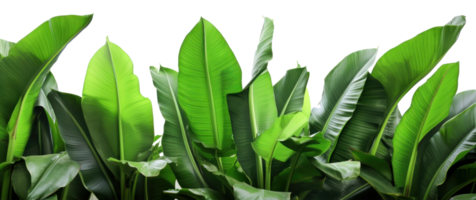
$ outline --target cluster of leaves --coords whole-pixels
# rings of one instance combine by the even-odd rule
[[[243,88],[241,69],[231,49],[217,28],[202,18],[185,38],[179,53],[179,72],[166,67],[150,68],[162,115],[165,119],[163,138],[155,136],[151,101],[140,94],[138,78],[133,74],[132,60],[121,48],[107,39],[106,44],[98,50],[89,63],[82,96],[60,92],[50,69],[68,43],[91,22],[92,16],[57,16],[44,23],[16,44],[0,39],[0,163],[1,199],[175,199],[393,199],[472,199],[476,179],[476,90],[457,93],[459,63],[444,64],[415,92],[411,106],[402,117],[397,105],[409,90],[432,70],[456,41],[465,23],[465,16],[456,17],[444,26],[429,29],[383,54],[375,63],[378,49],[365,49],[348,54],[327,76],[321,101],[317,107],[312,109],[307,88],[309,73],[306,67],[299,66],[289,70],[283,78],[273,85],[267,67],[272,57],[273,21],[265,17],[253,66],[251,81]]]

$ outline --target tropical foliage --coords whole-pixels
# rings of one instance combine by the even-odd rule
[[[445,25],[429,29],[391,49],[378,58],[376,49],[365,49],[350,53],[327,74],[320,103],[312,110],[307,85],[310,75],[306,67],[291,68],[274,86],[267,65],[273,59],[272,46],[274,22],[265,17],[251,72],[252,78],[246,86],[242,86],[242,70],[233,52],[223,36],[213,24],[202,18],[186,36],[180,49],[178,71],[165,67],[149,67],[161,112],[165,120],[163,135],[155,135],[151,101],[140,94],[138,77],[133,74],[133,62],[123,49],[108,40],[92,57],[88,66],[82,96],[61,92],[50,69],[71,40],[90,24],[93,15],[81,16],[57,16],[45,22],[17,43],[0,40],[0,165],[1,199],[84,199],[93,198],[109,200],[150,199],[459,199],[475,199],[476,167],[476,89],[457,93],[460,63],[442,64],[414,94],[410,108],[402,116],[397,104],[417,83],[431,72],[456,41],[465,24],[465,16],[457,16]]]

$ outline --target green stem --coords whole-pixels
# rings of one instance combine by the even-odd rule
[[[120,167],[120,183],[122,192],[121,199],[122,200],[127,200],[126,195],[127,195],[126,193],[127,187],[126,189],[126,184],[125,175],[123,171],[122,167]]]
[[[342,198],[340,199],[342,200],[347,199],[359,191],[371,185],[369,183],[365,183],[365,184],[361,186],[355,190],[349,193],[345,196]]]
[[[272,165],[272,159],[273,158],[269,159],[270,160],[266,162],[266,175],[265,179],[266,177],[265,189],[267,190],[271,190],[271,173],[272,167],[271,169]]]
[[[141,174],[137,173],[136,174],[133,185],[132,192],[132,196],[131,194],[132,199],[134,199],[136,190],[137,182],[138,182],[138,178],[140,175]],[[147,181],[147,177],[145,177],[146,182]]]
[[[299,195],[298,199],[303,199],[312,191],[310,190],[306,190],[308,191],[301,192]]]
[[[149,200],[148,193],[148,187],[147,183],[148,183],[147,177],[145,177],[145,181],[144,185],[145,191],[145,200]]]
[[[474,182],[473,183],[472,188],[470,192],[471,193],[473,193],[475,188],[476,182],[476,181]]]
[[[3,179],[1,196],[1,200],[9,200],[9,195],[11,192],[10,182],[11,172],[12,171],[11,166],[8,166],[8,168],[4,173]],[[15,141],[14,137],[16,132],[16,126],[12,134],[10,134],[8,148],[6,160],[5,162],[11,163],[13,160],[14,149]]]
[[[291,183],[294,171],[295,168],[297,164],[298,159],[299,160],[301,153],[302,146],[301,148],[292,159],[290,167],[291,167],[290,174],[286,183],[285,192],[288,192],[290,184]]]
[[[376,155],[377,150],[384,131],[389,120],[394,110],[398,104],[399,103],[395,103],[393,107],[386,113],[386,117],[384,121],[376,138],[369,153],[372,155]]]
[[[66,199],[69,191],[70,185],[69,183],[63,190],[62,197],[63,200],[68,200]]]
[[[265,186],[264,181],[263,167],[262,158],[258,155],[257,154],[255,155],[257,166],[256,164],[257,170],[257,177],[258,187],[262,189],[264,189]]]
[[[224,173],[224,171],[222,161],[220,157],[218,155],[218,150],[215,151],[215,156],[218,168],[220,172]]]
[[[9,200],[10,186],[10,181],[11,169],[12,168],[8,169],[4,172],[2,188],[1,195],[1,200]]]

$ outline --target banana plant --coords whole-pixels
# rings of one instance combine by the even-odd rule
[[[3,51],[0,63],[0,86],[2,93],[0,100],[0,162],[6,164],[10,164],[22,156],[28,141],[32,128],[35,104],[35,102],[41,90],[41,86],[50,69],[56,61],[61,53],[69,42],[77,36],[82,30],[88,26],[92,19],[92,15],[85,16],[61,16],[52,18],[42,24],[14,45],[9,44],[8,56]],[[2,184],[1,199],[7,199],[11,193],[10,186],[11,167],[2,168]],[[2,45],[2,49],[5,49],[5,45]]]
[[[161,190],[155,191],[148,191],[146,182],[155,185],[154,181],[159,180],[159,184],[163,181],[170,182],[165,189],[174,188],[175,176],[161,176],[161,171],[171,172],[169,165],[173,160],[164,157],[160,157],[161,149],[157,144],[153,146],[153,142],[159,137],[154,137],[152,118],[152,110],[150,100],[140,95],[137,77],[133,73],[133,67],[131,59],[121,48],[107,39],[105,45],[97,51],[91,60],[86,77],[82,98],[75,95],[53,91],[48,96],[58,118],[59,129],[66,144],[66,149],[72,159],[81,165],[81,177],[85,187],[100,199],[133,199],[138,195],[153,196],[157,194],[161,195]]]
[[[341,161],[354,158],[349,150],[350,148],[370,153],[384,159],[390,164],[394,149],[392,139],[395,132],[395,126],[399,123],[400,117],[397,106],[398,102],[407,91],[430,71],[444,55],[456,40],[465,23],[463,15],[455,18],[444,27],[437,27],[424,32],[412,39],[405,42],[386,53],[378,60],[376,65],[373,70],[372,74],[368,74],[360,98],[354,102],[358,106],[349,108],[355,108],[350,114],[352,118],[342,118],[344,126],[331,126],[332,130],[336,130],[338,134],[332,134],[337,136],[336,149],[330,154],[331,158],[327,157],[328,161]],[[372,188],[367,181],[350,181],[345,184],[347,188],[344,193],[335,191],[347,198],[355,194]],[[321,121],[320,116],[325,116],[326,112],[323,111],[325,107],[321,105],[319,109],[314,109],[313,114],[310,120],[311,131],[315,131],[322,130],[327,131],[326,123],[317,123]],[[423,57],[419,60],[410,56],[414,54],[424,50],[425,54],[417,54]],[[403,76],[395,77],[393,81],[389,81],[389,77],[393,77],[399,73],[403,74],[407,73],[412,75]],[[431,44],[436,47],[430,51],[426,50],[427,47],[426,42]],[[339,109],[327,109],[335,113]],[[331,104],[341,101],[333,100]],[[432,62],[421,61],[426,59]],[[338,122],[330,122],[331,125]],[[324,101],[327,97],[323,95]],[[435,54],[430,52],[435,50]],[[330,101],[325,101],[326,105]],[[340,184],[336,182],[332,185]],[[399,68],[393,65],[399,65]]]

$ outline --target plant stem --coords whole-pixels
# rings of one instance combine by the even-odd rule
[[[271,190],[271,172],[272,168],[271,170],[272,164],[272,156],[270,160],[269,158],[269,161],[266,161],[266,175],[265,179],[266,177],[265,189],[267,190]]]
[[[140,174],[138,173],[136,173],[136,174],[133,185],[132,190],[132,196],[131,194],[132,199],[134,199],[136,190],[137,182],[138,182],[138,178]],[[147,177],[145,177],[146,182],[147,181]]]
[[[1,196],[1,200],[8,200],[9,198],[9,194],[11,193],[10,180],[12,170],[10,165],[8,168],[4,173],[3,179]],[[12,134],[10,134],[8,146],[8,148],[6,160],[5,162],[11,163],[13,160],[14,149],[15,139],[14,139],[16,131],[16,125],[15,127]]]
[[[303,199],[312,191],[310,190],[306,190],[308,191],[301,192],[299,195],[298,199]]]
[[[264,189],[265,185],[264,182],[263,166],[262,162],[262,158],[258,155],[257,154],[255,155],[257,166],[256,164],[257,170],[257,177],[258,187],[262,189]]]
[[[399,103],[395,103],[395,105],[386,113],[386,117],[384,121],[376,138],[369,153],[372,155],[376,155],[377,150],[384,131],[389,120],[393,112],[398,104]]]
[[[291,167],[290,174],[286,183],[285,192],[288,192],[290,184],[291,183],[294,171],[301,154],[301,152],[302,146],[301,148],[292,159],[290,167]]]
[[[121,200],[125,200],[127,199],[126,196],[127,195],[126,192],[126,184],[125,175],[123,170],[121,166],[120,168],[120,181],[122,193],[121,198]]]
[[[471,193],[473,193],[475,188],[476,182],[476,181],[474,182],[473,183],[472,188],[470,192]]]
[[[9,199],[10,187],[10,181],[11,169],[7,169],[4,173],[2,187],[1,196],[1,200],[7,200]]]

